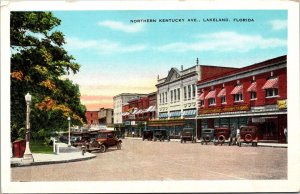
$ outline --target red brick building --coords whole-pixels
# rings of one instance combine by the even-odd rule
[[[230,126],[235,125],[239,127],[243,125],[253,124],[259,126],[259,138],[266,141],[285,142],[285,137],[283,131],[287,126],[287,79],[286,56],[282,56],[249,66],[232,71],[228,73],[203,79],[197,83],[198,97],[198,118],[201,124],[198,128],[198,134],[200,134],[202,128],[213,128],[219,126]]]
[[[99,111],[86,111],[85,115],[87,122],[87,124],[92,125],[90,124],[94,125],[98,125],[99,123],[98,119],[98,115]]]

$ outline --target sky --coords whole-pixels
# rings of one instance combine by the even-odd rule
[[[199,65],[208,65],[234,67],[242,67],[287,54],[287,11],[283,10],[187,10],[144,11],[134,10],[128,11],[103,10],[99,11],[53,11],[54,16],[61,19],[61,25],[55,29],[64,33],[66,42],[65,48],[76,60],[81,66],[79,73],[68,77],[80,86],[81,102],[90,110],[97,110],[102,107],[107,108],[113,108],[113,96],[123,93],[150,93],[156,91],[157,77],[166,77],[170,69],[174,67],[180,69],[182,64],[184,69],[196,65],[196,58],[199,58]],[[171,22],[168,18],[176,20]],[[222,19],[225,21],[213,21]]]

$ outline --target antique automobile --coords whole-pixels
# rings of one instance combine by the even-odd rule
[[[184,143],[182,142],[186,143],[186,141],[191,141],[192,143],[196,142],[196,140],[194,134],[194,129],[192,128],[183,128],[181,135],[181,143]]]
[[[153,130],[153,140],[156,141],[158,140],[161,141],[167,140],[170,141],[170,138],[168,134],[167,130],[163,129],[157,129]]]
[[[142,140],[144,141],[146,138],[148,141],[153,139],[153,131],[151,130],[144,130],[142,133]]]
[[[241,147],[242,143],[246,143],[247,144],[251,143],[253,147],[254,146],[257,146],[258,142],[258,130],[257,126],[241,126],[240,129],[240,135],[238,137],[237,141],[237,145]]]
[[[108,131],[104,130],[98,132],[95,138],[91,138],[91,140],[90,142],[86,142],[83,147],[83,152],[88,151],[86,152],[99,151],[102,153],[105,152],[108,148],[112,147],[116,147],[117,149],[121,149],[122,140],[119,140],[116,135],[116,132],[114,131]]]
[[[220,144],[221,146],[225,143],[229,143],[231,146],[230,139],[230,128],[226,127],[216,127],[215,130],[215,139],[214,144],[216,145]]]
[[[206,144],[214,140],[214,129],[212,128],[206,128],[202,129],[201,141],[200,139],[202,145],[205,143]]]

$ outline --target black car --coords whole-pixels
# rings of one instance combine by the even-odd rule
[[[144,141],[146,138],[148,141],[153,139],[153,131],[151,130],[144,130],[142,134],[142,140]]]
[[[181,143],[188,141],[191,141],[192,143],[196,142],[196,140],[194,134],[194,129],[192,128],[184,128],[181,134]]]
[[[161,141],[167,140],[170,141],[170,138],[167,130],[163,129],[155,129],[153,132],[153,140],[156,141],[158,140]]]

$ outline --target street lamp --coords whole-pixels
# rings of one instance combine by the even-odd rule
[[[26,142],[26,146],[22,161],[22,162],[26,163],[30,163],[34,162],[33,156],[30,150],[30,142],[29,144],[30,138],[30,110],[31,96],[28,92],[25,96],[26,106],[27,106],[26,115],[26,138],[25,136]]]
[[[70,137],[70,123],[71,119],[72,118],[68,117],[68,121],[69,129],[69,137],[68,146],[70,147],[71,146]]]

